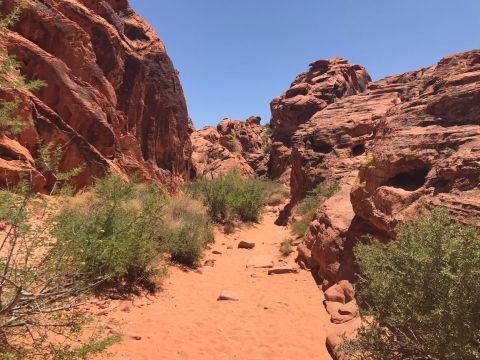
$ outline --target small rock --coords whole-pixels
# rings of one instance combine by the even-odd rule
[[[127,312],[131,312],[129,311],[131,310],[129,306],[126,306],[122,308],[121,311],[129,313]]]
[[[5,223],[1,222],[0,223],[0,231],[4,231],[6,229],[7,225]]]
[[[214,267],[215,265],[215,259],[209,259],[204,262],[204,266]]]
[[[345,304],[345,295],[343,290],[337,283],[326,290],[324,294],[325,294],[325,299],[328,301],[338,302],[344,304]]]
[[[222,252],[215,250],[214,251],[213,249],[212,254],[218,255],[222,255]]]
[[[295,264],[290,264],[292,265],[288,265],[276,268],[271,268],[273,269],[268,270],[268,275],[281,274],[298,273],[299,271],[299,266]]]
[[[325,304],[326,309],[329,314],[330,314],[331,318],[331,322],[335,324],[341,324],[349,321],[353,319],[355,316],[343,314],[340,313],[340,308],[345,305],[338,302],[328,301],[326,301]]]
[[[357,330],[362,326],[362,322],[360,318],[356,318],[352,320],[345,323],[339,324],[332,324],[329,329],[326,340],[327,346],[331,351],[335,353],[335,348],[342,344],[345,339],[351,340],[355,338],[357,334]]]
[[[238,244],[238,248],[247,249],[253,249],[255,247],[255,243],[251,243],[244,241],[240,241]]]
[[[239,301],[239,298],[237,297],[233,294],[227,291],[224,290],[223,289],[217,299],[217,301]]]
[[[345,280],[341,280],[338,284],[343,290],[344,291],[345,299],[347,303],[355,299],[355,291],[352,284],[349,281]]]
[[[339,311],[340,314],[343,315],[347,315],[352,317],[357,317],[359,314],[359,309],[357,304],[355,300],[352,300],[345,304],[340,306]]]
[[[271,256],[265,255],[260,255],[262,256],[257,256],[252,258],[248,260],[246,267],[249,268],[273,268],[274,264],[273,258]]]
[[[198,274],[202,275],[203,273],[204,272],[200,269],[195,269],[195,272]]]
[[[233,249],[233,246],[230,245],[228,246],[227,247],[228,250]]]

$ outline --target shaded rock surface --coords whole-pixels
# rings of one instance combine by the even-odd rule
[[[22,176],[31,179],[36,191],[48,191],[53,186],[51,177],[42,173],[36,161],[39,141],[62,147],[63,152],[60,167],[64,172],[83,164],[84,170],[72,181],[78,188],[89,184],[93,178],[111,171],[127,176],[136,173],[141,179],[165,182],[172,178],[185,179],[190,175],[191,159],[190,122],[178,74],[167,54],[164,46],[151,27],[132,10],[127,1],[55,0],[28,1],[19,22],[0,39],[0,47],[15,56],[22,63],[22,71],[28,79],[44,79],[48,85],[34,93],[1,89],[0,99],[20,99],[23,104],[19,112],[29,125],[18,137],[6,139],[4,134],[0,140],[2,148],[0,159],[0,186],[16,183]],[[5,0],[0,8],[0,13],[5,14],[13,8],[13,0]]]

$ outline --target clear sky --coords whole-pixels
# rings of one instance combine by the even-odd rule
[[[269,102],[287,89],[296,75],[308,68],[308,64],[314,60],[332,57],[345,57],[352,63],[364,65],[374,79],[431,65],[445,55],[480,47],[480,0],[228,0],[130,0],[131,6],[156,29],[176,67],[179,71],[190,115],[197,129],[208,124],[213,125],[225,117],[244,119],[251,115],[260,115],[266,123],[270,118]]]

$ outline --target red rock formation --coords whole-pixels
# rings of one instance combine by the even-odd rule
[[[350,65],[345,59],[339,58],[320,60],[310,64],[310,69],[297,77],[286,92],[272,101],[271,106],[272,116],[271,120],[272,136],[274,144],[270,165],[270,173],[278,178],[285,177],[284,173],[289,171],[290,163],[285,160],[288,156],[292,143],[292,136],[299,126],[309,121],[312,116],[332,103],[344,97],[356,94],[365,90],[366,86],[371,79],[365,69],[358,65]]]
[[[28,1],[20,21],[2,39],[1,44],[23,64],[22,71],[28,79],[44,79],[48,85],[35,94],[25,93],[23,110],[31,127],[14,140],[30,158],[18,157],[12,160],[11,151],[0,155],[0,186],[14,181],[26,171],[39,179],[35,183],[37,191],[45,191],[53,185],[41,175],[35,160],[39,140],[62,146],[64,153],[60,167],[65,170],[84,164],[84,170],[73,182],[80,187],[90,183],[93,176],[101,176],[108,171],[115,171],[126,175],[136,173],[145,179],[165,181],[170,176],[187,178],[190,173],[191,144],[189,137],[190,122],[178,76],[162,44],[152,28],[141,19],[129,6],[127,1],[57,0]],[[14,0],[5,0],[0,10],[4,15],[12,8]],[[12,97],[13,91],[2,91],[1,98]]]
[[[193,145],[193,166],[194,174],[212,174],[223,173],[233,168],[237,168],[244,175],[249,175],[255,173],[259,175],[265,175],[267,172],[267,165],[269,157],[269,148],[271,144],[268,127],[260,125],[261,117],[250,117],[246,121],[225,119],[218,124],[216,129],[208,127],[192,133],[191,137]]]
[[[247,177],[253,174],[254,172],[250,165],[247,163],[240,153],[230,151],[225,147],[220,144],[220,135],[216,129],[212,127],[206,127],[191,134],[191,139],[193,147],[192,160],[192,172],[194,177],[202,175],[214,177],[219,174],[224,174],[235,168],[242,176]]]
[[[342,279],[352,279],[354,272],[352,248],[362,236],[370,233],[385,240],[395,237],[395,225],[431,205],[444,206],[461,222],[479,222],[480,215],[480,49],[447,57],[434,66],[379,81],[370,85],[367,91],[338,101],[319,112],[297,130],[293,137],[292,165],[292,192],[300,197],[303,191],[327,178],[334,177],[342,182],[342,190],[327,201],[318,212],[305,237],[306,246],[311,249],[311,256],[326,287]]]

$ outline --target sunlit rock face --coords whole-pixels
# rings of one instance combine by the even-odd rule
[[[162,43],[152,28],[131,9],[127,1],[51,0],[34,1],[28,0],[19,22],[1,40],[1,47],[17,57],[22,65],[22,71],[28,79],[43,79],[48,84],[38,92],[17,94],[3,90],[0,96],[5,99],[15,96],[23,98],[22,115],[31,126],[15,139],[14,145],[3,136],[0,157],[0,185],[15,183],[19,178],[29,176],[37,191],[46,191],[53,185],[48,175],[40,172],[36,160],[39,141],[62,146],[63,152],[60,166],[64,171],[82,165],[84,170],[73,181],[78,188],[89,184],[93,178],[111,171],[120,173],[126,176],[135,174],[142,179],[164,182],[173,178],[184,179],[190,176],[191,162],[190,121],[178,75]],[[0,13],[6,14],[13,6],[14,1],[4,0]],[[14,148],[22,148],[21,155]]]

